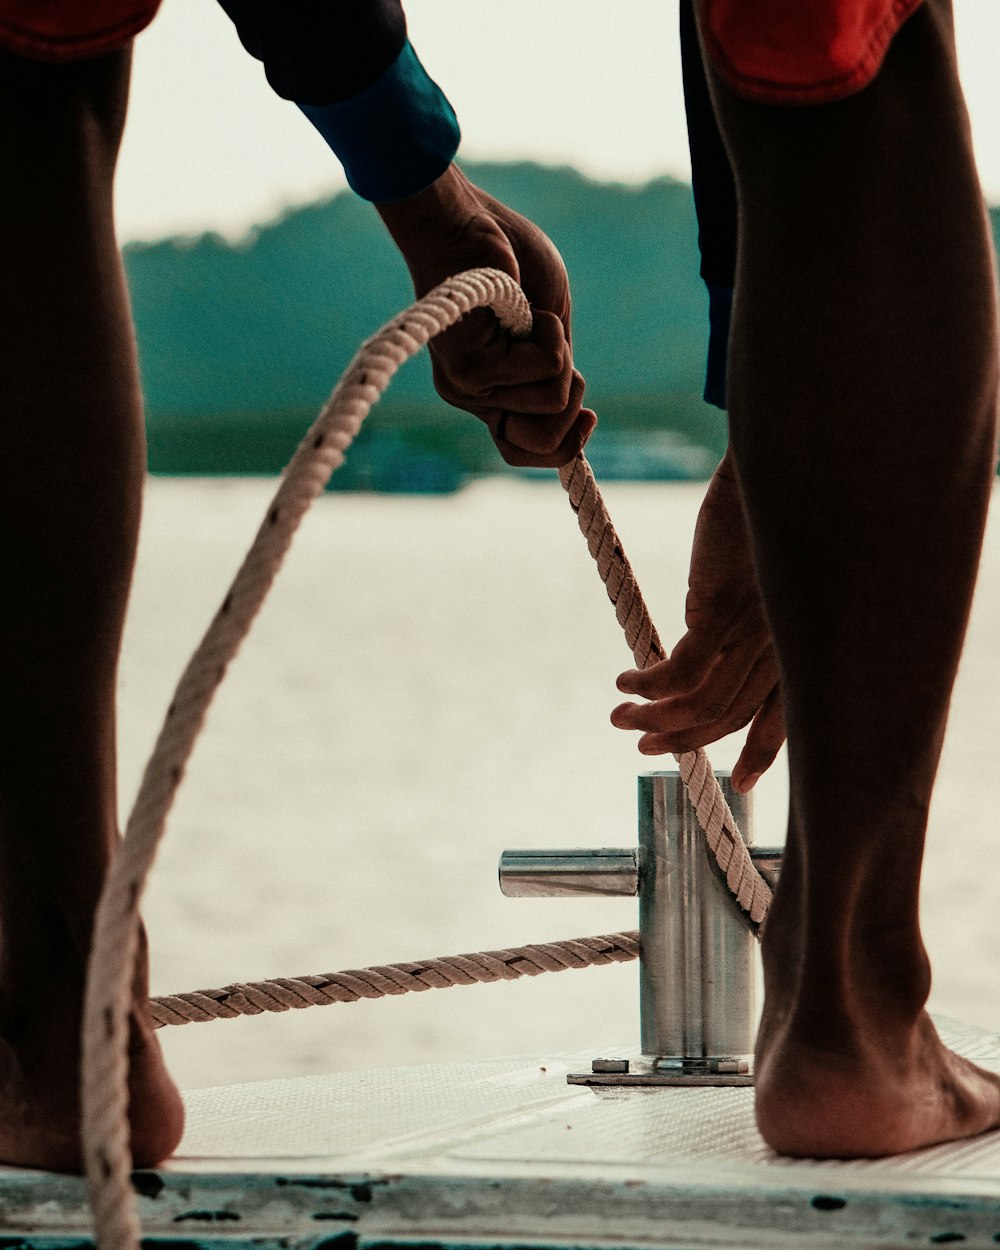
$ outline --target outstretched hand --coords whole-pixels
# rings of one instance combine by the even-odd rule
[[[638,747],[643,754],[681,753],[700,748],[750,724],[746,743],[733,772],[733,784],[740,792],[749,790],[773,761],[786,737],[776,659],[757,584],[737,480],[727,452],[714,474],[698,517],[693,547],[686,610],[687,631],[669,658],[647,668],[623,673],[617,682],[619,690],[649,700],[645,704],[623,703],[612,712],[612,722],[619,728],[643,731]]]
[[[489,310],[475,310],[430,343],[435,385],[443,400],[472,413],[486,424],[503,458],[514,466],[559,467],[577,456],[596,424],[596,415],[582,407],[584,380],[573,366],[570,338],[570,296],[565,267],[553,244],[535,225],[470,183],[454,165],[429,188],[408,200],[375,206],[407,263],[418,297],[457,272],[478,267],[493,267],[509,274],[520,284],[532,306],[533,327],[529,337],[512,339]]]

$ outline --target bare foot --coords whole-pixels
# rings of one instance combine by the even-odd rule
[[[50,984],[44,991],[44,1000],[31,1010],[14,1011],[6,1006],[0,1022],[0,1163],[79,1174],[83,1169],[80,1135],[80,986],[57,987]],[[139,1012],[133,1011],[130,1029],[129,1118],[133,1159],[136,1167],[149,1167],[168,1157],[176,1147],[182,1134],[184,1113],[180,1095],[168,1073],[151,1026]]]
[[[967,1137],[1000,1127],[1000,1077],[982,1070],[945,1048],[928,1016],[923,1011],[909,1030],[872,1029],[867,1035],[850,1030],[837,1039],[831,1028],[828,1046],[802,1043],[785,1021],[770,1023],[757,1045],[756,1112],[759,1130],[771,1148],[786,1155],[831,1158],[880,1157]]]

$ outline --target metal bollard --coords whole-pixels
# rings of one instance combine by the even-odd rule
[[[643,1053],[652,1057],[654,1068],[682,1070],[686,1068],[736,1071],[751,1059],[756,1023],[756,942],[710,855],[705,839],[678,773],[642,775],[639,780],[640,901],[639,906],[641,942],[640,981],[641,1040]],[[735,792],[728,776],[718,778],[727,802],[747,842],[752,840],[752,796]]]
[[[507,896],[572,895],[639,895],[641,1044],[647,1075],[627,1082],[696,1083],[702,1078],[730,1077],[747,1083],[756,1026],[756,941],[713,859],[678,772],[654,772],[639,777],[639,849],[507,851],[501,856],[500,887]],[[729,774],[717,774],[726,799],[747,842],[752,844],[752,796],[733,791]],[[780,868],[781,850],[751,848],[751,853],[766,879],[775,885]],[[601,1084],[628,1078],[601,1075]]]

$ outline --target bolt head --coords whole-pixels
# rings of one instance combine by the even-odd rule
[[[627,1059],[609,1058],[597,1058],[592,1061],[592,1073],[627,1074],[630,1069],[630,1061]]]

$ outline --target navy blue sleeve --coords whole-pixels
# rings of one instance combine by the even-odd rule
[[[328,106],[298,105],[342,162],[350,187],[360,196],[376,203],[402,200],[428,187],[448,168],[458,148],[461,134],[455,114],[440,88],[430,79],[408,41],[393,64],[371,86],[349,98]]]

